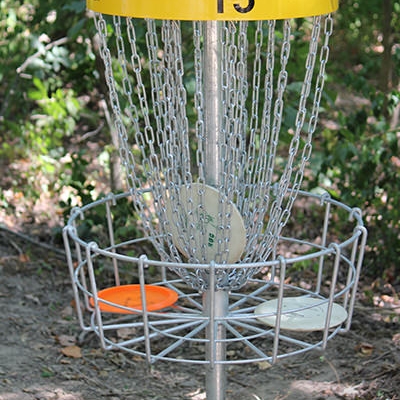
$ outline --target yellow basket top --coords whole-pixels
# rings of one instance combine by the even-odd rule
[[[87,0],[87,7],[93,11],[111,15],[117,15],[127,17],[179,20],[257,20],[280,19],[303,17],[325,14],[335,11],[338,7],[338,0]]]

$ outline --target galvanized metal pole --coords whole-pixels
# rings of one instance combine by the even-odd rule
[[[204,61],[203,72],[204,96],[205,100],[204,105],[205,146],[205,177],[206,183],[212,186],[216,186],[220,183],[221,175],[221,155],[220,140],[222,121],[222,53],[221,30],[221,22],[217,21],[208,21],[204,23]]]
[[[210,322],[207,328],[206,335],[208,341],[206,345],[206,354],[208,362],[206,369],[206,398],[214,400],[224,400],[225,398],[227,381],[226,376],[225,364],[226,358],[226,345],[225,341],[226,335],[226,327],[217,320],[220,318],[226,317],[228,312],[229,298],[228,291],[222,290],[214,290],[210,287],[203,295],[203,307],[205,314],[210,317]]]
[[[222,35],[221,22],[215,21],[206,21],[204,25],[204,60],[203,79],[205,95],[204,113],[206,137],[205,146],[205,175],[206,183],[212,186],[216,186],[220,184],[222,168],[221,153],[222,117],[223,119],[222,102]],[[226,345],[224,341],[226,334],[225,326],[215,321],[220,317],[224,317],[228,314],[229,295],[227,290],[216,290],[214,271],[210,271],[209,287],[203,296],[203,309],[210,322],[206,331],[207,344],[206,353],[209,363],[206,368],[206,398],[211,400],[224,400],[226,391],[226,375],[225,366],[221,362],[226,361]]]

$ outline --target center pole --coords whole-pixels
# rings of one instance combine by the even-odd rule
[[[229,300],[229,296],[228,291],[222,290],[214,290],[210,287],[203,295],[203,307],[204,311],[209,318],[209,323],[206,329],[206,355],[208,363],[206,366],[206,399],[215,400],[224,400],[225,398],[227,380],[226,377],[225,364],[221,363],[226,360],[226,345],[225,341],[226,335],[226,327],[217,321],[222,317],[226,317],[228,312]]]
[[[222,162],[221,158],[222,130],[223,109],[222,104],[222,36],[221,21],[206,21],[204,25],[204,52],[203,79],[205,96],[204,113],[206,137],[205,142],[205,179],[207,184],[213,186],[219,186],[221,182]],[[215,271],[210,271],[210,280],[208,289],[203,293],[203,309],[209,321],[206,331],[206,355],[208,362],[206,369],[206,398],[212,400],[225,400],[226,378],[225,366],[222,362],[226,361],[226,329],[223,324],[218,323],[218,319],[227,315],[229,302],[229,295],[228,291],[216,289],[215,280]],[[210,268],[214,268],[214,263],[211,263]]]
[[[204,96],[205,97],[204,108],[205,142],[205,163],[204,170],[206,183],[214,187],[219,185],[221,181],[221,159],[222,111],[222,57],[221,22],[217,21],[206,21],[204,24],[204,57],[203,74]]]

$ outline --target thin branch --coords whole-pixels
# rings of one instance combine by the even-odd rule
[[[64,37],[48,44],[43,48],[27,58],[21,66],[16,69],[16,73],[20,74],[25,71],[26,68],[36,59],[43,55],[44,55],[45,51],[47,51],[56,46],[58,46],[66,43],[69,41],[68,37]]]
[[[80,137],[77,141],[77,143],[83,142],[84,141],[91,137],[96,135],[103,129],[105,124],[103,123],[105,122],[101,121],[100,125],[94,130],[87,132]]]

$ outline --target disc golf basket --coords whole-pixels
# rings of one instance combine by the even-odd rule
[[[352,209],[328,196],[302,192],[300,188],[306,166],[310,158],[324,84],[325,67],[329,53],[328,41],[332,31],[332,13],[338,5],[336,0],[285,1],[265,2],[254,0],[233,2],[229,0],[169,0],[125,1],[88,0],[88,6],[94,13],[115,127],[119,137],[120,156],[126,172],[129,192],[108,197],[74,210],[64,230],[64,237],[79,320],[82,329],[96,333],[104,349],[120,349],[146,358],[149,363],[162,360],[205,365],[207,399],[224,399],[226,386],[225,365],[276,360],[317,348],[325,348],[327,341],[350,326],[366,238],[360,210]],[[136,216],[136,231],[144,232],[141,237],[118,237],[118,204],[130,201]],[[93,213],[104,217],[105,235],[99,233],[94,241],[88,241],[80,236],[80,225]],[[131,335],[122,339],[116,333],[123,328]],[[137,283],[127,282],[126,276],[137,277]],[[304,209],[311,210],[312,217],[303,215]]]

